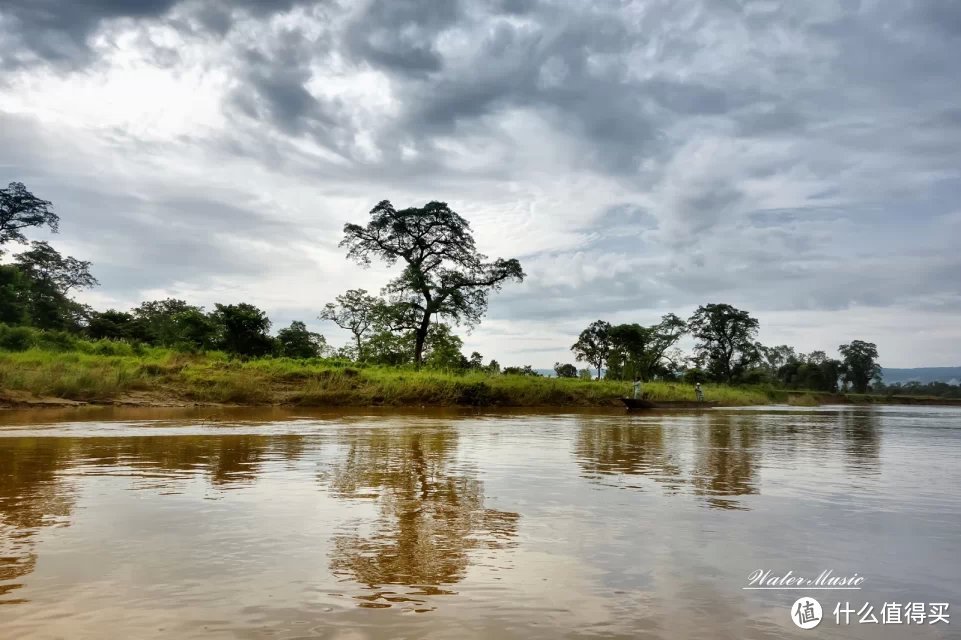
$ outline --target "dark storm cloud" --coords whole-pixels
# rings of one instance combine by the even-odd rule
[[[843,309],[853,305],[953,309],[960,306],[955,220],[961,191],[961,87],[957,79],[961,49],[961,4],[952,0],[900,2],[705,2],[593,0],[365,0],[356,2],[183,0],[56,2],[52,0],[9,0],[0,5],[0,62],[8,67],[39,62],[70,71],[93,62],[93,37],[114,19],[173,27],[188,44],[216,49],[215,64],[228,78],[223,104],[224,130],[196,141],[214,157],[241,157],[331,191],[376,201],[384,191],[394,199],[430,194],[510,212],[497,226],[530,223],[532,247],[520,256],[530,276],[522,287],[508,287],[491,302],[491,317],[547,319],[677,308],[723,299],[753,309]],[[157,285],[185,278],[187,262],[204,274],[253,274],[250,262],[223,246],[217,232],[227,220],[233,237],[251,236],[279,243],[290,240],[247,204],[224,205],[230,198],[171,192],[113,204],[125,215],[112,227],[121,237],[151,239],[144,254],[159,267],[135,273],[133,253],[116,264],[116,283]],[[156,65],[174,70],[198,55],[140,35],[137,45]],[[535,243],[555,222],[536,217],[569,206],[584,209],[557,216],[564,249]],[[0,166],[43,177],[43,154],[35,158],[0,156]],[[76,196],[90,229],[112,226],[92,205],[98,196]],[[563,192],[580,179],[592,193]],[[168,259],[179,240],[184,261]]]
[[[179,0],[4,0],[0,5],[0,68],[26,66],[36,62],[53,64],[63,68],[77,69],[92,61],[89,40],[105,22],[117,19],[148,20],[167,17],[175,7],[184,7],[190,11],[204,28],[221,35],[227,32],[238,14],[262,17],[287,11],[300,4],[311,4],[311,0]]]
[[[918,205],[919,192],[930,189],[932,171],[958,185],[958,86],[949,82],[961,54],[961,43],[953,35],[954,3],[866,6],[859,9],[844,5],[649,3],[638,15],[624,3],[475,3],[371,2],[350,16],[339,46],[354,62],[386,73],[400,108],[376,133],[383,160],[364,165],[385,181],[393,174],[416,179],[418,169],[436,181],[451,173],[433,142],[449,136],[496,135],[500,115],[518,109],[534,112],[574,145],[575,163],[644,190],[665,192],[643,224],[612,219],[624,213],[615,208],[592,218],[584,250],[598,255],[665,248],[671,266],[650,270],[641,284],[621,272],[564,286],[551,285],[516,299],[516,310],[542,316],[584,304],[615,309],[692,302],[712,293],[758,299],[771,308],[841,308],[846,305],[904,301],[955,289],[943,269],[918,267],[909,273],[926,280],[922,287],[885,288],[833,246],[828,257],[811,250],[818,242],[831,242],[832,219],[869,220],[883,227],[905,216],[946,213],[956,200],[946,197]],[[783,179],[788,185],[799,176],[812,185],[797,197],[807,203],[779,214],[754,194],[753,183]],[[691,165],[680,155],[688,144],[706,134],[748,143],[743,150]],[[296,87],[302,76],[274,90],[298,117],[317,107]],[[327,109],[312,135],[353,127],[343,111]],[[428,169],[399,160],[398,145],[410,144],[437,162]],[[339,150],[351,158],[350,135],[343,133]],[[900,248],[879,243],[872,248],[890,257]],[[780,251],[752,251],[749,242],[763,243]],[[777,236],[773,227],[794,223],[792,232]],[[252,81],[247,90],[263,95],[265,88]],[[500,178],[499,167],[477,177]],[[692,152],[692,160],[717,151]]]
[[[60,0],[5,0],[0,6],[3,30],[23,49],[9,49],[10,44],[0,40],[4,47],[0,52],[0,67],[8,67],[29,60],[23,54],[27,51],[45,61],[71,67],[84,63],[89,53],[86,40],[104,21],[117,18],[151,18],[166,14],[179,0],[80,0],[64,2]]]
[[[310,41],[299,31],[287,31],[267,44],[267,49],[250,49],[241,53],[240,79],[244,82],[233,94],[233,102],[248,116],[273,123],[276,127],[291,135],[301,133],[312,123],[317,123],[330,127],[336,126],[336,120],[327,112],[333,107],[321,103],[304,86],[310,79],[311,51],[321,45],[315,41]]]
[[[437,36],[455,23],[462,15],[460,2],[456,0],[375,0],[368,3],[347,25],[344,40],[348,51],[372,64],[392,72],[409,75],[416,75],[440,70],[443,62],[435,46]]]

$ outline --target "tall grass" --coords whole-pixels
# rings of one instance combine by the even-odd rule
[[[248,404],[290,404],[308,406],[345,405],[495,405],[508,406],[613,405],[630,392],[630,383],[623,382],[446,372],[393,367],[358,367],[343,360],[270,358],[247,361],[232,359],[222,353],[187,354],[171,350],[109,341],[88,341],[66,334],[0,326],[0,398],[4,391],[23,391],[31,394],[91,402],[112,402],[133,394],[148,394],[160,400]],[[763,389],[705,385],[705,399],[733,405],[763,404],[773,399],[774,392]],[[695,400],[692,386],[678,383],[654,382],[643,385],[646,395],[655,401]]]
[[[94,402],[109,402],[134,392],[146,392],[173,400],[207,403],[270,404],[281,403],[308,406],[345,405],[498,405],[505,406],[614,405],[630,391],[630,383],[468,373],[464,374],[385,367],[351,367],[319,360],[264,359],[246,362],[229,359],[222,354],[189,355],[161,349],[147,349],[140,355],[113,356],[79,352],[51,352],[34,348],[21,352],[0,352],[0,390],[19,390],[38,395]],[[764,404],[772,399],[764,390],[705,385],[705,398],[727,404]],[[695,399],[692,387],[677,383],[655,382],[644,385],[646,396],[656,401]]]

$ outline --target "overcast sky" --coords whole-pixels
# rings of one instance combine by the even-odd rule
[[[349,287],[379,291],[390,271],[349,264],[338,244],[345,221],[362,223],[378,200],[389,199],[399,208],[442,199],[471,222],[481,251],[492,257],[518,257],[529,277],[493,297],[487,319],[464,342],[501,363],[543,366],[572,359],[567,348],[590,320],[653,322],[669,310],[686,317],[699,303],[726,302],[747,309],[761,321],[761,341],[829,351],[854,338],[875,341],[886,367],[961,365],[961,2],[946,0],[851,2],[524,0],[475,1],[153,0],[0,0],[0,182],[21,181],[38,196],[53,201],[63,223],[52,243],[62,251],[93,262],[101,287],[81,297],[98,308],[127,308],[142,300],[174,296],[200,305],[247,300],[267,310],[278,327],[300,318],[340,345],[348,336],[315,318],[323,304]]]

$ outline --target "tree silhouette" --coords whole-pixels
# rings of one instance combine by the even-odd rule
[[[58,232],[59,218],[51,209],[53,203],[38,198],[26,189],[25,185],[19,182],[10,182],[8,187],[0,190],[0,246],[10,242],[25,243],[26,239],[22,232],[25,228],[48,226],[52,232]]]
[[[348,249],[348,257],[368,266],[374,256],[391,265],[402,262],[406,265],[401,274],[384,288],[393,305],[407,307],[416,318],[414,356],[416,365],[422,364],[424,347],[432,317],[436,315],[470,326],[479,322],[487,307],[488,293],[499,289],[506,280],[522,281],[525,276],[517,259],[497,259],[489,263],[486,256],[478,252],[468,222],[442,202],[433,201],[420,208],[395,209],[389,201],[384,200],[371,210],[368,225],[345,224],[345,236],[340,245]]]
[[[878,353],[876,344],[855,339],[851,343],[840,345],[839,350],[843,358],[845,380],[851,383],[855,392],[860,393],[865,393],[872,379],[881,377],[881,366],[877,363]]]

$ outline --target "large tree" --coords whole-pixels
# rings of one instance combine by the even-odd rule
[[[424,207],[396,210],[389,201],[384,200],[371,210],[368,225],[346,224],[341,246],[348,248],[348,257],[368,266],[373,258],[379,258],[391,266],[399,262],[405,264],[402,273],[384,288],[392,304],[406,306],[418,320],[414,330],[414,360],[418,366],[423,360],[424,345],[434,315],[471,326],[478,323],[486,310],[489,293],[500,288],[506,280],[522,281],[525,275],[516,259],[498,259],[487,263],[487,257],[477,251],[469,223],[442,202],[429,202]]]
[[[51,209],[52,204],[33,195],[21,182],[11,182],[7,188],[0,189],[0,246],[9,242],[25,243],[26,239],[22,232],[25,228],[48,226],[53,233],[58,230],[59,218]]]
[[[172,318],[172,328],[174,339],[171,344],[180,349],[192,351],[206,351],[216,348],[221,339],[222,328],[217,318],[205,312],[200,307],[189,307],[174,314]]]
[[[760,359],[755,341],[760,323],[746,311],[740,310],[728,304],[708,304],[697,309],[688,322],[688,327],[696,340],[695,353],[698,360],[703,363],[715,379],[730,383],[742,375]]]
[[[30,324],[43,329],[78,330],[82,319],[89,313],[89,309],[66,297],[71,290],[88,288],[98,285],[97,280],[89,273],[90,262],[63,256],[48,243],[33,241],[30,249],[16,255],[13,265],[22,274],[26,289],[21,292],[21,298],[27,311]]]
[[[59,252],[46,242],[40,241],[33,241],[30,249],[17,255],[15,261],[16,266],[26,275],[33,280],[47,282],[64,296],[72,289],[83,289],[95,286],[99,283],[90,273],[91,262],[77,259],[69,256],[63,257]]]
[[[632,379],[636,376],[640,376],[651,340],[652,329],[635,323],[613,325],[609,331],[610,348],[607,359],[608,364],[606,377],[613,379]]]
[[[672,367],[669,351],[687,330],[687,324],[673,313],[667,313],[658,324],[647,327],[634,323],[613,326],[610,331],[610,350],[608,376],[620,379],[639,377],[646,380],[668,373]]]
[[[92,313],[85,329],[86,334],[92,338],[97,339],[126,340],[134,337],[135,320],[132,314],[111,309],[105,311]]]
[[[310,358],[322,356],[326,348],[326,341],[322,335],[309,331],[304,322],[300,321],[293,321],[290,326],[278,331],[277,338],[281,355],[292,358]]]
[[[844,376],[846,381],[852,384],[855,393],[865,393],[871,381],[876,378],[880,380],[882,369],[877,362],[878,354],[876,344],[854,339],[851,343],[839,345],[839,349],[844,365]]]
[[[607,361],[611,348],[611,334],[612,326],[607,321],[597,320],[580,333],[577,341],[571,348],[575,355],[576,360],[586,362],[597,369],[597,377],[600,378],[603,365]]]
[[[258,357],[266,355],[272,352],[274,348],[274,341],[268,334],[271,323],[265,312],[248,303],[226,305],[220,304],[215,305],[216,310],[213,315],[218,321],[222,328],[221,340],[223,349],[229,353],[243,356]]]
[[[195,320],[201,316],[206,316],[201,307],[193,306],[182,300],[171,298],[161,300],[145,301],[131,311],[136,323],[135,336],[152,344],[171,347],[177,345],[182,339],[182,326],[181,318],[189,317],[183,314],[189,314],[191,324],[198,324]]]

